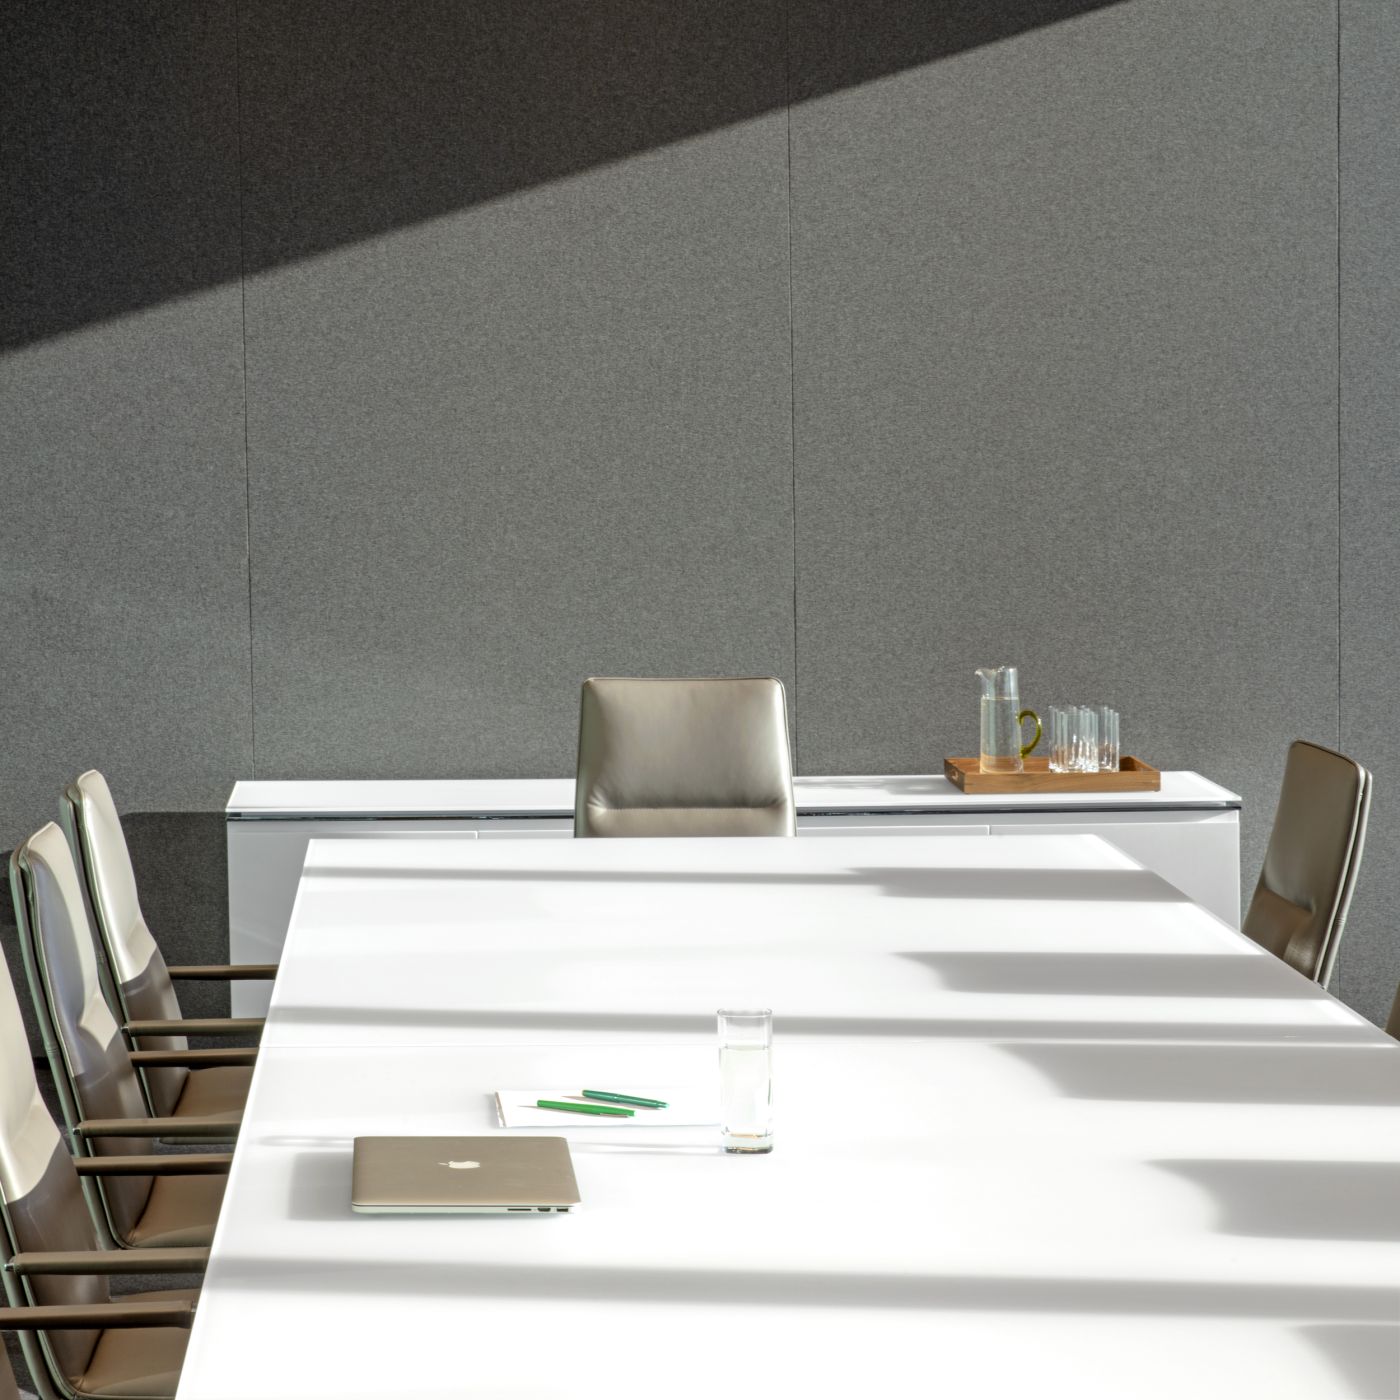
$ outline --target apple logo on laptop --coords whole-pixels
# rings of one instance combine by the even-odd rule
[[[478,1161],[464,1160],[460,1161],[454,1160],[437,1163],[456,1170],[477,1168],[481,1165]]]

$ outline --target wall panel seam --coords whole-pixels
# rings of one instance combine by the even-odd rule
[[[1343,435],[1342,412],[1343,381],[1342,182],[1342,0],[1335,0],[1335,95],[1336,102],[1335,155],[1336,333],[1337,569],[1337,748],[1343,752],[1343,702],[1344,696],[1343,639]]]
[[[797,440],[795,402],[795,322],[792,189],[792,121],[791,58],[791,0],[784,0],[784,86],[786,137],[786,196],[788,245],[787,250],[789,339],[792,556],[793,698],[793,771],[800,773],[800,692],[798,620]]]
[[[1337,750],[1345,753],[1343,717],[1344,685],[1343,649],[1344,641],[1343,561],[1344,547],[1343,436],[1343,294],[1342,227],[1342,0],[1335,0],[1334,22],[1335,98],[1334,162],[1336,361],[1336,438],[1337,508],[1336,522],[1337,574]],[[1335,970],[1338,999],[1344,996],[1346,949],[1344,944],[1338,951]]]
[[[236,133],[237,138],[236,153],[241,347],[242,351],[242,384],[245,505],[245,543],[248,633],[248,693],[250,750],[249,754],[250,778],[256,778],[256,711],[254,678],[253,587],[247,338],[246,291],[246,249],[244,195],[243,117],[241,93],[241,20],[238,0],[231,0],[234,28],[234,74]]]

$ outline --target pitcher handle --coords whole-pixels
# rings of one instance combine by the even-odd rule
[[[1039,715],[1033,710],[1028,708],[1020,711],[1017,717],[1018,725],[1023,723],[1028,717],[1035,722],[1035,734],[1029,743],[1022,746],[1020,752],[1022,759],[1033,752],[1042,737],[1042,725]]]

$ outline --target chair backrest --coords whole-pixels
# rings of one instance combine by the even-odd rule
[[[1400,1041],[1400,986],[1398,988],[1385,1028],[1387,1034]]]
[[[15,849],[11,858],[11,880],[20,942],[38,1020],[70,1135],[80,1120],[91,1118],[140,1118],[150,1115],[121,1030],[101,992],[97,971],[96,950],[70,849],[58,825],[49,823]],[[103,1179],[100,1192],[115,1236],[126,1237],[144,1209],[153,1183],[148,1175]],[[154,1138],[106,1139],[85,1139],[93,1155],[154,1152]]]
[[[138,898],[135,876],[121,823],[107,783],[100,771],[87,770],[64,790],[61,813],[99,937],[103,957],[98,970],[112,1005],[120,1010],[124,1020],[180,1020],[182,1011],[162,954],[145,921]],[[142,1070],[152,1112],[162,1117],[172,1114],[190,1071],[184,1066]],[[189,1045],[184,1037],[162,1037],[143,1040],[143,1049],[184,1049]]]
[[[1290,745],[1277,810],[1258,884],[1241,926],[1243,932],[1309,978],[1324,985],[1333,969],[1362,854],[1370,799],[1370,775],[1355,762],[1334,751],[1300,740]]]
[[[0,1249],[6,1262],[15,1252],[55,1250],[88,1250],[102,1247],[66,1146],[41,1097],[18,1001],[8,967],[0,955],[0,1226]],[[37,1276],[20,1279],[5,1274],[7,1300],[12,1304],[93,1304],[109,1300],[107,1279],[88,1276]],[[36,1374],[46,1363],[44,1351],[64,1377],[74,1381],[86,1368],[99,1336],[95,1331],[58,1331],[34,1336],[20,1334],[26,1360]]]
[[[680,836],[794,836],[796,831],[785,696],[781,683],[775,678],[590,678],[582,686],[574,832],[577,837]]]

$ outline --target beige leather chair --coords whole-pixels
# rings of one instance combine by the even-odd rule
[[[19,1330],[25,1358],[43,1400],[70,1400],[76,1396],[170,1397],[174,1394],[196,1294],[186,1290],[128,1294],[123,1302],[111,1303],[107,1277],[113,1274],[202,1272],[208,1253],[204,1247],[108,1249],[84,1189],[100,1178],[164,1185],[200,1181],[221,1192],[230,1157],[223,1154],[171,1154],[154,1160],[148,1156],[72,1159],[41,1097],[9,968],[0,957],[0,1261],[6,1307],[0,1308],[0,1329]],[[158,1192],[147,1189],[147,1204],[138,1216],[138,1231],[156,1242],[163,1232],[142,1230],[151,1213],[159,1213]]]
[[[174,1400],[198,1293],[192,1290],[162,1290],[124,1294],[123,1301],[14,1307],[0,1307],[0,1330],[18,1331],[39,1400]],[[18,1389],[7,1356],[0,1354],[0,1400],[27,1400]],[[71,1346],[77,1357],[88,1354],[79,1374],[71,1376],[62,1370]],[[77,1343],[67,1340],[75,1333],[80,1334]]]
[[[1397,992],[1385,1027],[1386,1033],[1395,1039],[1400,1040],[1400,988],[1397,988]]]
[[[60,812],[99,939],[98,973],[110,1006],[122,1018],[132,1049],[186,1051],[189,1042],[181,1035],[159,1036],[139,1033],[138,1027],[158,1025],[206,1036],[260,1031],[262,1018],[184,1019],[172,979],[235,980],[273,977],[277,968],[271,965],[168,966],[145,921],[138,898],[135,876],[120,820],[107,783],[100,772],[89,769],[64,790]],[[143,1067],[140,1074],[152,1114],[171,1115],[187,1085],[189,1069]],[[245,1098],[255,1051],[247,1050],[242,1065],[226,1064],[222,1074],[227,1088],[240,1083]]]
[[[1325,748],[1299,739],[1290,746],[1279,801],[1259,881],[1242,924],[1242,931],[1306,976],[1325,987],[1332,974],[1363,852],[1371,795],[1371,774],[1351,759]]]
[[[576,837],[793,836],[797,832],[784,689],[775,678],[591,678],[582,685],[574,831]]]
[[[71,1140],[83,1156],[107,1157],[126,1151],[153,1154],[156,1136],[202,1142],[226,1142],[237,1136],[244,1082],[241,1076],[230,1085],[219,1080],[221,1051],[130,1051],[100,991],[96,970],[96,954],[69,848],[60,829],[51,822],[13,851],[11,881],[21,946],[35,1009]],[[197,1177],[165,1178],[145,1174],[100,1178],[99,1193],[107,1237],[117,1246],[208,1244],[222,1197],[222,1181]],[[137,1065],[185,1065],[195,1063],[170,1117],[151,1116],[137,1078]]]

